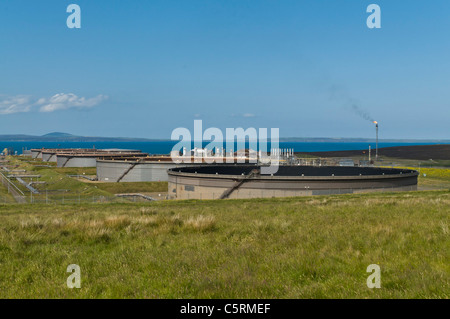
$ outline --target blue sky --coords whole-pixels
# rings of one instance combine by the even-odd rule
[[[193,119],[203,119],[203,127],[278,127],[282,137],[374,137],[374,125],[357,114],[365,113],[380,122],[380,138],[412,138],[449,139],[450,112],[450,1],[346,1],[228,0],[150,1],[50,0],[34,1],[1,0],[0,5],[0,134],[42,134],[58,131],[80,135],[169,138],[173,129],[181,127],[193,128]],[[68,29],[66,8],[73,2],[81,7],[82,29]],[[366,7],[374,2],[381,7],[381,29],[368,29]]]

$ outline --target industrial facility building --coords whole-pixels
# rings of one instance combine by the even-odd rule
[[[294,165],[280,166],[278,172],[273,175],[260,175],[260,165],[236,165],[216,165],[173,168],[168,171],[168,193],[170,199],[209,199],[282,197],[332,194],[354,193],[376,191],[394,191],[417,190],[418,171],[399,169],[364,167],[329,166],[304,166]]]

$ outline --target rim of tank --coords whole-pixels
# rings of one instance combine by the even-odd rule
[[[249,178],[249,180],[259,180],[263,179],[278,180],[298,180],[313,179],[317,180],[356,179],[373,179],[396,178],[403,178],[417,176],[419,175],[418,171],[407,169],[369,167],[324,166],[282,165],[280,165],[277,173],[270,175],[259,175]],[[168,169],[168,176],[179,176],[203,178],[234,179],[241,179],[248,174],[254,169],[260,169],[262,165],[244,165],[240,164],[230,165],[213,165],[191,166]]]
[[[166,156],[150,155],[146,153],[142,153],[138,154],[121,154],[121,157],[119,153],[117,156],[111,156],[111,154],[102,154],[96,157],[98,162],[129,163],[138,162],[143,163],[148,162],[152,163],[157,162],[155,163],[162,162],[167,163],[172,161],[171,157]]]
[[[30,149],[30,151],[39,152],[47,152],[45,153],[52,152],[50,153],[58,152],[62,152],[66,151],[67,152],[71,151],[78,152],[86,152],[93,151],[93,149],[74,148],[54,148],[56,149],[50,148],[43,148],[41,149]]]
[[[141,151],[142,150],[126,149],[88,149],[78,148],[80,149],[74,148],[63,148],[59,149],[30,149],[31,152],[39,152],[49,154],[101,154],[105,155],[114,154],[124,154],[124,156],[130,156],[134,154],[148,154]]]
[[[195,158],[193,155],[190,159],[192,163],[177,163],[173,161],[172,157],[165,155],[148,155],[140,157],[135,155],[131,156],[116,157],[112,158],[109,154],[105,154],[98,157],[97,161],[99,162],[128,163],[141,161],[137,164],[142,164],[151,163],[149,164],[158,163],[170,163],[182,166],[185,165],[191,166],[192,165],[227,165],[225,164],[209,164],[203,159],[203,164],[194,162]],[[224,162],[230,158],[214,158],[214,160],[221,160]],[[241,158],[234,158],[235,161],[242,160]],[[244,159],[248,162],[250,159]],[[250,166],[251,164],[246,163]]]
[[[73,158],[80,157],[95,157],[93,158],[103,157],[107,156],[111,158],[120,158],[125,156],[136,159],[137,158],[142,158],[147,156],[147,154],[145,153],[108,153],[106,156],[104,152],[94,153],[80,153],[74,152],[76,153],[56,153],[54,154],[61,158],[64,157],[69,157]]]

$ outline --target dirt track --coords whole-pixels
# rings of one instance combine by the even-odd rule
[[[379,156],[407,159],[427,160],[431,159],[436,160],[450,160],[450,144],[439,144],[435,145],[426,145],[404,146],[380,148],[379,151]],[[347,157],[360,156],[368,153],[368,150],[349,150],[347,151],[312,152],[307,152],[306,154],[322,157]],[[375,150],[372,148],[372,156],[375,156]]]

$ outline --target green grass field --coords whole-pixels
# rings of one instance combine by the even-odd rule
[[[40,167],[41,161],[28,162],[11,157],[11,161],[29,174],[39,174],[46,183],[36,186],[49,191],[54,204],[13,205],[14,199],[0,183],[0,298],[295,298],[450,298],[450,242],[449,238],[450,186],[450,169],[420,168],[419,189],[436,189],[431,191],[268,199],[210,201],[163,201],[147,203],[71,204],[60,205],[62,195],[67,203],[72,195],[88,198],[99,196],[111,197],[118,193],[154,193],[167,191],[167,182],[126,183],[101,183],[74,179],[67,175],[96,175],[93,168],[68,168]],[[79,264],[82,274],[82,288],[73,290],[66,287],[68,264]],[[382,289],[368,289],[366,267],[371,264],[380,264]],[[23,185],[14,183],[20,188],[27,192]]]
[[[82,174],[84,171],[88,175],[93,173],[95,176],[95,168],[67,168],[45,167],[40,167],[39,165],[48,164],[50,163],[35,160],[31,163],[17,157],[9,156],[8,159],[11,163],[19,166],[15,169],[23,169],[27,171],[22,174],[40,175],[39,181],[45,182],[45,184],[37,185],[33,186],[42,192],[42,196],[45,196],[45,190],[50,191],[50,198],[54,193],[52,192],[61,191],[55,196],[61,196],[61,194],[65,193],[66,196],[74,195],[91,196],[110,196],[110,193],[100,190],[99,188],[92,184],[82,182],[68,176],[74,174]],[[29,193],[26,188],[21,184],[13,181],[18,188],[25,192]],[[67,192],[63,192],[65,189]]]
[[[445,189],[450,189],[450,169],[437,168],[411,167],[407,167],[401,166],[397,168],[403,168],[416,170],[420,173],[418,179],[418,186],[419,190]]]
[[[0,298],[7,298],[289,298],[450,298],[450,252],[449,225],[450,191],[438,191],[307,197],[296,198],[210,201],[163,201],[144,204],[60,205],[0,205]],[[379,264],[381,268],[381,289],[369,289],[366,284],[366,267],[371,264]],[[69,264],[78,264],[81,268],[81,289],[66,288],[66,269]]]
[[[39,166],[48,163],[37,160],[29,161],[19,157],[10,156],[8,158],[12,164],[18,165],[17,169],[22,169],[26,170],[26,174],[36,174],[40,175],[39,181],[43,181],[47,183],[33,186],[42,192],[40,195],[35,195],[34,200],[46,201],[47,197],[50,201],[51,199],[60,200],[63,196],[66,198],[82,198],[88,200],[95,196],[102,196],[112,199],[114,194],[125,193],[167,193],[167,182],[137,182],[115,183],[91,182],[87,180],[69,177],[69,175],[79,175],[96,176],[96,168],[89,167],[87,168],[62,168]],[[25,193],[29,193],[25,186],[13,180],[16,186]],[[0,190],[0,199],[4,198],[3,194]]]
[[[163,192],[167,192],[168,188],[168,182],[126,182],[124,183],[97,183],[93,184],[101,190],[108,192],[112,194],[127,193],[140,193]]]

